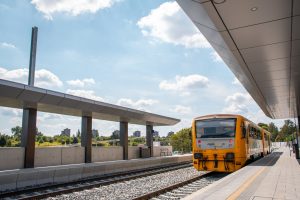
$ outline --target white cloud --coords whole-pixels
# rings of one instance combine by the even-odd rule
[[[149,15],[142,18],[136,23],[140,28],[143,35],[145,36],[149,36],[157,40],[178,45],[182,45],[187,48],[207,48],[211,47],[205,38],[194,25],[191,21],[185,14],[178,4],[174,1],[175,2],[166,2],[162,4],[157,8],[152,10]]]
[[[159,102],[157,100],[149,99],[142,99],[135,101],[134,101],[131,99],[126,98],[122,98],[118,100],[117,104],[125,107],[130,107],[136,109],[142,110],[146,110],[146,107],[153,106],[151,105],[155,104]]]
[[[83,97],[88,99],[92,99],[98,101],[103,101],[105,100],[101,97],[96,95],[94,91],[92,90],[76,90],[68,89],[66,92],[66,93],[77,96]]]
[[[202,88],[204,88],[208,86],[209,82],[208,78],[204,76],[196,74],[191,74],[193,75],[183,76],[177,76],[175,77],[175,81],[170,81],[164,80],[160,82],[159,87],[160,89],[164,90],[177,91],[182,93],[180,94],[186,95],[190,94],[190,90]]]
[[[210,55],[212,58],[214,62],[223,62],[223,60],[222,59],[216,51],[214,51],[210,53]]]
[[[39,69],[41,70],[36,70],[35,75],[35,85],[39,87],[52,86],[61,87],[63,84],[61,80],[56,75],[49,71],[45,69]],[[27,83],[29,70],[25,68],[21,69],[9,70],[0,67],[0,77],[3,79],[25,83]]]
[[[117,0],[31,0],[31,4],[35,5],[35,6],[38,11],[43,13],[45,18],[49,20],[53,20],[53,14],[56,13],[65,13],[73,16],[77,16],[83,13],[95,13],[99,10],[111,7]]]
[[[2,42],[1,45],[1,47],[6,48],[16,49],[16,46],[15,45],[10,43]]]
[[[87,79],[78,80],[80,79],[72,80],[67,81],[67,84],[72,85],[70,86],[80,87],[82,88],[88,85],[90,85],[95,84],[95,80],[92,78],[85,78]]]
[[[5,107],[1,107],[0,112],[0,114],[11,118],[14,117],[21,117],[22,115],[22,111],[21,109],[9,108]]]
[[[248,113],[249,111],[248,106],[254,104],[254,102],[251,96],[247,93],[241,93],[237,92],[232,95],[228,96],[227,97],[225,100],[227,104],[227,107],[223,109],[224,114],[225,113],[244,114]]]
[[[189,114],[191,112],[191,108],[189,107],[178,105],[176,105],[175,108],[171,109],[172,112],[174,112],[182,114]]]
[[[37,70],[36,73],[35,77],[36,79],[36,86],[42,87],[49,86],[54,86],[61,87],[63,84],[61,80],[56,75],[49,71],[44,69],[40,69],[42,70]]]

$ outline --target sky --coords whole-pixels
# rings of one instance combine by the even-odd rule
[[[38,26],[38,35],[35,86],[141,110],[175,118],[182,119],[176,126],[154,127],[162,137],[170,131],[177,131],[183,128],[190,127],[193,118],[206,114],[225,113],[241,114],[256,123],[261,122],[268,123],[273,121],[279,126],[283,125],[283,120],[273,120],[265,116],[261,110],[230,70],[178,5],[175,1],[151,0],[36,0],[0,0],[0,78],[27,84],[31,33],[31,27]],[[71,134],[75,134],[80,127],[81,118],[69,116],[38,112],[37,123],[38,130],[47,135],[56,135],[66,128],[71,128]],[[22,116],[22,110],[0,107],[0,133],[11,134],[11,128],[17,125],[21,126]],[[93,129],[99,130],[100,135],[107,136],[120,127],[117,122],[102,121],[93,119]],[[136,130],[140,130],[145,136],[145,126],[129,124],[129,135]]]

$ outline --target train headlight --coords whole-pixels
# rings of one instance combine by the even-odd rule
[[[203,154],[201,153],[194,153],[194,159],[203,159]]]
[[[234,160],[234,153],[226,153],[225,159],[228,160]]]

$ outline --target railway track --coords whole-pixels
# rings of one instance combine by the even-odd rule
[[[206,173],[198,176],[188,180],[180,182],[175,184],[147,194],[134,198],[133,200],[145,200],[152,199],[150,200],[180,199],[185,197],[210,184],[208,179],[208,178],[212,178],[211,182],[215,181],[222,178],[226,176],[228,174],[224,173],[208,172]]]
[[[12,191],[4,193],[0,193],[0,199],[4,199],[8,200],[13,199],[25,200],[32,199],[41,199],[58,195],[71,193],[101,186],[129,180],[136,179],[142,177],[149,176],[166,172],[179,169],[191,167],[193,165],[189,162],[178,165],[167,165],[158,167],[154,167],[141,170],[132,171],[125,173],[121,173],[103,176],[98,177],[96,178],[83,180],[69,183],[59,184],[47,186],[43,186],[36,188],[30,188],[17,191]]]

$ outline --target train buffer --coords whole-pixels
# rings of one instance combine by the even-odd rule
[[[290,155],[290,149],[287,147],[281,147],[273,152],[273,153],[229,175],[222,179],[184,198],[186,200],[198,199],[213,200],[219,199],[217,200],[225,199],[229,200],[234,199],[256,200],[277,199],[284,199],[293,200],[300,199],[300,160],[295,159],[294,154]]]

